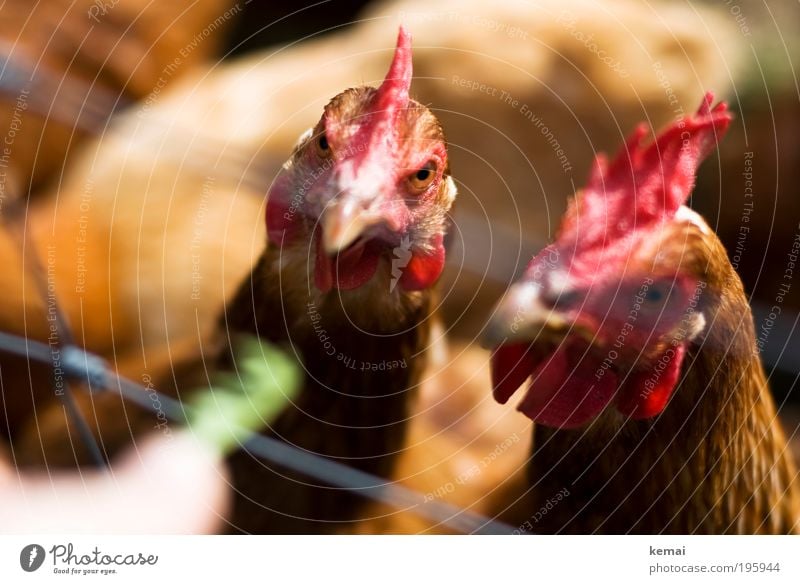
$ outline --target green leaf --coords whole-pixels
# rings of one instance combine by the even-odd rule
[[[297,394],[301,378],[300,370],[295,359],[273,345],[261,341],[257,338],[248,336],[241,339],[234,347],[235,364],[234,371],[214,374],[211,385],[208,389],[199,391],[197,396],[191,400],[188,421],[193,432],[224,455],[236,450],[250,435],[268,426]]]

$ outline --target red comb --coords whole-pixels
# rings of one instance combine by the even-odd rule
[[[411,35],[401,26],[399,30],[396,47],[391,65],[384,81],[375,91],[363,115],[359,118],[356,132],[351,136],[343,137],[351,146],[355,144],[363,145],[349,158],[355,172],[368,159],[377,160],[382,157],[391,159],[396,147],[398,130],[397,123],[399,113],[407,108],[409,103],[409,90],[412,78],[412,60]],[[339,135],[338,120],[334,118],[326,118],[326,128],[329,140],[337,141]]]
[[[412,75],[412,61],[411,36],[401,24],[399,31],[395,52],[390,68],[383,82],[376,92],[373,103],[373,111],[381,111],[392,113],[399,109],[407,108]]]
[[[602,154],[596,157],[589,181],[575,211],[568,214],[562,226],[561,234],[577,236],[580,223],[578,246],[584,249],[623,237],[633,229],[673,215],[685,203],[692,191],[698,166],[715,147],[726,131],[732,119],[725,103],[720,101],[712,110],[713,95],[710,91],[705,96],[696,114],[675,121],[647,146],[642,146],[642,141],[647,132],[646,124],[638,126],[610,166]]]

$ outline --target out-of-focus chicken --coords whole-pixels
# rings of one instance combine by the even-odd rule
[[[723,102],[712,109],[710,93],[696,115],[679,119],[646,148],[641,143],[648,129],[642,124],[610,165],[599,155],[587,187],[575,197],[555,241],[537,255],[497,309],[488,337],[500,344],[493,356],[494,397],[504,404],[525,381],[531,383],[518,408],[536,423],[528,481],[516,506],[514,498],[500,502],[507,516],[524,531],[593,533],[783,533],[796,531],[800,517],[800,484],[758,356],[751,313],[739,279],[716,235],[702,218],[685,205],[693,187],[697,166],[714,148],[732,120]]]
[[[102,132],[113,110],[145,97],[149,106],[156,102],[160,93],[167,85],[216,52],[220,45],[227,25],[241,9],[228,0],[153,2],[146,0],[55,0],[33,3],[26,0],[9,0],[0,7],[0,93],[0,131],[8,138],[3,167],[12,167],[18,180],[25,186],[38,187],[55,172],[66,167],[66,153],[89,135]]]

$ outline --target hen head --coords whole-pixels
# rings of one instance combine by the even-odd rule
[[[457,191],[449,175],[446,145],[440,124],[428,108],[409,98],[412,73],[410,35],[401,27],[393,60],[386,78],[378,88],[362,87],[348,89],[330,101],[317,125],[302,136],[284,170],[270,190],[267,208],[267,224],[270,243],[286,250],[291,247],[305,254],[314,285],[322,295],[336,289],[340,293],[372,285],[385,286],[386,292],[423,290],[432,286],[441,275],[445,259],[444,238],[448,215]]]
[[[701,217],[684,205],[692,190],[698,165],[712,151],[732,120],[724,102],[711,109],[712,95],[707,94],[697,114],[677,120],[647,146],[642,145],[647,126],[639,126],[611,164],[598,155],[587,187],[576,195],[563,219],[556,240],[533,258],[520,282],[514,284],[501,302],[487,328],[487,343],[496,347],[492,357],[493,396],[503,404],[530,377],[531,385],[518,408],[535,422],[555,428],[578,428],[594,420],[611,404],[626,419],[648,419],[662,412],[674,391],[687,349],[706,327],[707,288],[722,289],[726,284],[718,279],[730,271],[719,268],[720,260],[729,267],[721,244]]]

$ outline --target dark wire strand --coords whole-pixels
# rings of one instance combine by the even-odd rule
[[[413,490],[335,461],[312,454],[268,436],[250,432],[243,442],[244,450],[262,459],[322,481],[332,486],[345,489],[359,495],[388,505],[403,512],[410,512],[460,533],[477,534],[511,534],[516,531],[509,525],[474,512],[440,501],[432,500]],[[124,399],[144,408],[151,408],[153,391],[159,399],[165,415],[174,421],[188,425],[192,410],[182,403],[151,388],[147,389],[109,370],[102,358],[75,347],[69,347],[72,353],[63,366],[66,377],[85,382],[92,390],[112,391],[115,386]],[[0,331],[0,351],[21,355],[46,363],[51,360],[49,346],[39,341],[33,341]]]
[[[63,359],[64,355],[70,356],[67,348],[76,346],[66,316],[62,311],[54,294],[51,299],[48,295],[48,285],[44,269],[35,250],[28,254],[28,261],[25,266],[32,277],[36,288],[48,309],[52,311],[56,335],[56,343],[59,360]],[[87,450],[95,466],[103,469],[107,468],[107,462],[85,418],[77,405],[68,380],[63,382],[63,391],[57,391],[55,373],[53,379],[53,392],[58,397],[75,427],[82,443]],[[20,251],[24,254],[25,233],[22,227],[25,223],[25,215],[21,210],[19,198],[14,198],[8,204],[8,213],[1,215],[7,230],[18,242]],[[47,362],[52,368],[55,355],[52,346],[47,346]],[[26,338],[25,343],[31,342]]]
[[[315,478],[333,486],[343,488],[370,499],[387,504],[401,511],[409,511],[461,533],[488,534],[510,534],[514,531],[510,526],[476,513],[445,503],[428,499],[414,490],[395,484],[355,468],[304,451],[274,438],[255,433],[249,433],[249,437],[243,441],[242,449],[260,458]],[[142,393],[139,386],[123,378],[114,376],[119,384],[120,392],[125,399],[147,408],[152,402],[150,397]],[[180,422],[187,422],[183,403],[156,392],[167,417]],[[239,428],[233,427],[235,433]]]

